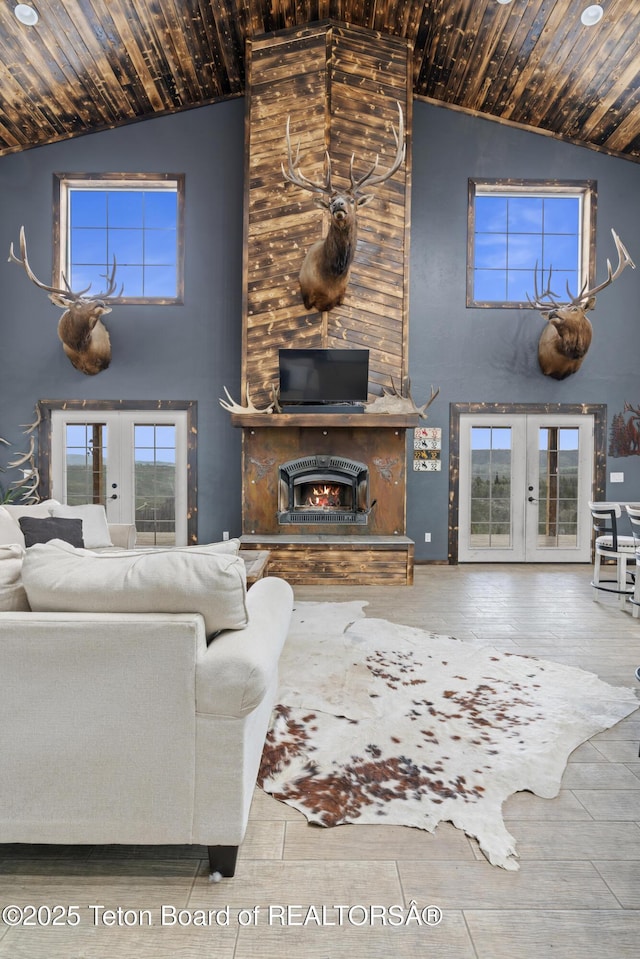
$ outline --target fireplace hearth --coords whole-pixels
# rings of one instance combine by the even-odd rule
[[[367,525],[370,513],[369,498],[369,471],[364,463],[343,457],[326,454],[313,454],[283,463],[279,466],[278,525],[295,524],[320,524],[329,523]]]

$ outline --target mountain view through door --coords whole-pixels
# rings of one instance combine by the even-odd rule
[[[591,530],[587,505],[593,487],[593,422],[590,416],[565,416],[537,414],[462,415],[460,422],[460,494],[459,561],[489,561],[532,562],[589,561]]]

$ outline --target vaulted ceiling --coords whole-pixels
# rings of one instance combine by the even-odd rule
[[[35,26],[25,26],[14,17],[15,0],[0,0],[0,155],[244,94],[246,39],[330,18],[407,39],[413,51],[413,96],[540,131],[640,163],[640,0],[599,0],[605,14],[596,26],[583,26],[580,15],[592,0],[355,0],[32,0],[40,18]]]

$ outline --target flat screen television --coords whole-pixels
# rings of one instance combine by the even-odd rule
[[[300,405],[365,404],[368,396],[368,379],[369,351],[365,349],[279,349],[280,400],[282,404]]]

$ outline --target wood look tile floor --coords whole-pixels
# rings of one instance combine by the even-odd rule
[[[474,842],[448,823],[441,824],[433,835],[405,827],[345,826],[330,830],[309,826],[300,814],[257,790],[235,878],[213,886],[208,881],[204,850],[187,848],[0,846],[0,905],[77,906],[78,924],[12,927],[0,921],[0,959],[391,959],[542,959],[627,959],[640,953],[640,712],[579,747],[570,758],[559,797],[547,801],[523,792],[506,801],[504,812],[520,854],[520,871],[511,873],[489,865]],[[465,566],[418,566],[413,587],[297,587],[296,601],[368,601],[367,615],[449,634],[469,642],[559,661],[592,671],[610,683],[640,689],[634,674],[640,662],[640,620],[619,609],[613,596],[592,602],[590,566]],[[438,925],[411,920],[411,902],[442,911]],[[399,925],[381,920],[389,906],[402,906],[407,922]],[[195,925],[202,911],[211,916],[207,926]],[[119,924],[109,926],[107,909],[112,910]]]

